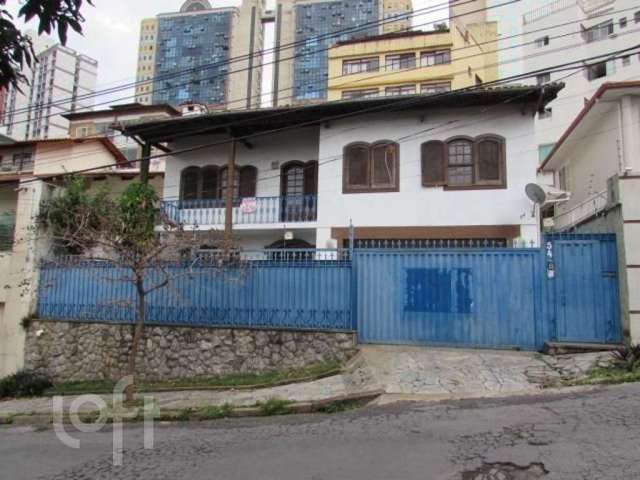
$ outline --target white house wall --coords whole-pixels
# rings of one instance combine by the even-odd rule
[[[423,123],[419,113],[395,115],[389,114],[336,122],[321,130],[320,140],[319,196],[318,223],[321,227],[318,236],[318,246],[330,246],[330,228],[348,226],[351,220],[356,227],[453,226],[478,226],[521,225],[521,236],[528,242],[538,242],[538,220],[532,213],[532,204],[525,195],[526,183],[536,182],[537,152],[533,139],[533,120],[530,113],[524,115],[515,107],[492,108],[491,113],[478,109],[451,110],[439,112],[425,110]],[[507,188],[482,190],[445,190],[441,187],[422,187],[420,145],[428,140],[445,140],[457,135],[479,136],[483,134],[498,134],[506,138]],[[372,142],[382,140],[398,141],[402,137],[422,131],[427,132],[400,142],[400,192],[342,194],[342,154],[344,146],[357,141]]]

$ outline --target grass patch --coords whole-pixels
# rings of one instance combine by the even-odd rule
[[[340,364],[336,362],[328,362],[310,366],[305,368],[271,372],[260,374],[238,374],[215,377],[199,377],[162,381],[139,381],[137,392],[147,392],[169,390],[222,389],[260,387],[267,387],[296,382],[337,374],[340,372]],[[45,392],[49,395],[70,395],[90,393],[112,393],[116,382],[99,380],[97,381],[69,382],[54,383],[54,387]]]
[[[231,416],[233,410],[233,406],[227,403],[220,406],[210,406],[202,408],[196,411],[194,415],[196,419],[203,420],[211,420],[216,419],[227,418]]]
[[[365,406],[370,400],[338,400],[323,404],[320,405],[315,408],[315,412],[329,414],[334,414],[356,409]]]
[[[257,404],[263,416],[287,415],[292,412],[290,407],[293,402],[289,400],[280,399],[276,398],[271,398],[264,402],[261,402]]]
[[[576,382],[579,385],[610,384],[616,384],[640,382],[640,368],[637,368],[632,371],[617,367],[610,367],[606,368],[600,367],[592,370],[587,378]]]

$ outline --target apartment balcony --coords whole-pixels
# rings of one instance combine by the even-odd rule
[[[245,198],[234,203],[233,210],[233,225],[256,225],[304,223],[316,222],[317,216],[317,195],[292,195],[290,196]],[[220,226],[225,224],[225,201],[221,199],[204,199],[202,200],[190,200],[166,201],[162,203],[163,210],[170,220],[188,226]]]

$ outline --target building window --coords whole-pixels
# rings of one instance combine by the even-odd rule
[[[412,84],[407,85],[398,86],[390,87],[386,87],[385,92],[385,96],[411,95],[416,93],[416,86]]]
[[[601,78],[605,77],[608,75],[615,73],[615,61],[604,61],[606,62],[601,62],[590,65],[588,65],[585,72],[588,80],[591,81]]]
[[[408,53],[406,54],[394,54],[386,56],[386,68],[392,70],[397,70],[415,68],[415,53]]]
[[[224,206],[228,182],[227,167],[220,168],[212,165],[200,168],[194,166],[185,168],[181,174],[181,200],[185,201],[194,200],[216,200],[220,201],[220,206]],[[256,167],[250,166],[236,167],[233,187],[234,189],[233,196],[235,204],[242,198],[254,197],[256,191],[257,171]]]
[[[552,116],[552,108],[545,108],[544,111],[543,111],[538,114],[539,116],[538,118],[542,120],[543,119],[551,118]]]
[[[18,153],[13,155],[12,159],[13,161],[13,170],[18,171],[27,171],[33,170],[33,158],[31,153]]]
[[[377,97],[380,91],[376,88],[371,89],[366,89],[354,90],[342,91],[342,99],[353,99],[368,98]]]
[[[444,50],[440,51],[422,52],[421,55],[421,66],[426,67],[451,63],[451,54],[449,50]]]
[[[622,28],[626,28],[627,24],[627,18],[625,17],[623,17],[619,19],[619,27]]]
[[[623,66],[629,66],[631,62],[631,57],[628,55],[621,57],[622,65]]]
[[[640,10],[634,13],[634,22],[636,23],[640,23]]]
[[[366,58],[347,60],[343,60],[343,75],[347,75],[360,73],[364,72],[377,71],[379,68],[379,61],[378,57],[369,57],[371,58]]]
[[[554,143],[540,145],[538,145],[539,161],[541,165],[546,159],[553,149],[555,145]]]
[[[536,79],[537,85],[543,85],[550,82],[551,78],[550,73],[544,73],[536,76]]]
[[[549,40],[550,42],[549,36],[543,36],[545,37],[541,37],[535,40],[535,44],[536,48],[541,48],[549,45]]]
[[[380,141],[372,144],[360,142],[349,145],[344,149],[343,176],[343,193],[394,192],[399,191],[399,144],[389,141]]]
[[[569,180],[569,173],[568,166],[564,166],[559,170],[558,175],[558,184],[560,189],[566,192],[569,191],[570,187]]]
[[[454,137],[446,142],[438,141],[432,141],[424,143],[421,148],[422,185],[426,187],[443,186],[450,188],[504,188],[506,184],[505,142],[503,138],[495,135],[484,135],[475,138],[465,137]]]
[[[421,94],[435,94],[447,92],[451,91],[451,86],[450,82],[438,82],[440,83],[435,83],[421,84]]]
[[[614,33],[614,24],[613,20],[610,20],[588,28],[583,28],[582,34],[585,41],[589,43],[601,40],[607,38]]]

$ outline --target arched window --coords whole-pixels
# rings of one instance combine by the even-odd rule
[[[221,168],[214,165],[211,165],[200,168],[194,166],[185,168],[181,174],[181,200],[195,200],[199,199],[208,200],[219,200],[223,203],[226,197],[226,187],[228,182],[227,171],[227,167]],[[234,203],[236,203],[242,198],[256,196],[257,170],[255,166],[244,166],[235,168],[234,189]]]
[[[315,160],[304,163],[299,161],[292,161],[283,165],[281,171],[281,196],[280,219],[284,222],[296,222],[311,221],[316,219],[317,211],[317,176],[318,164]]]
[[[397,143],[386,141],[380,141],[373,144],[359,142],[348,145],[344,150],[343,179],[343,189],[344,193],[399,191],[399,147]]]
[[[496,135],[483,135],[475,138],[467,137],[453,137],[446,142],[436,141],[430,141],[423,144],[421,148],[422,184],[427,187],[438,186],[445,186],[449,188],[502,188],[506,187],[505,139]]]
[[[202,184],[201,199],[215,199],[219,198],[219,170],[217,166],[207,166],[201,169],[202,179]]]
[[[182,171],[181,178],[181,196],[182,200],[195,200],[200,198],[200,167],[188,167]]]

